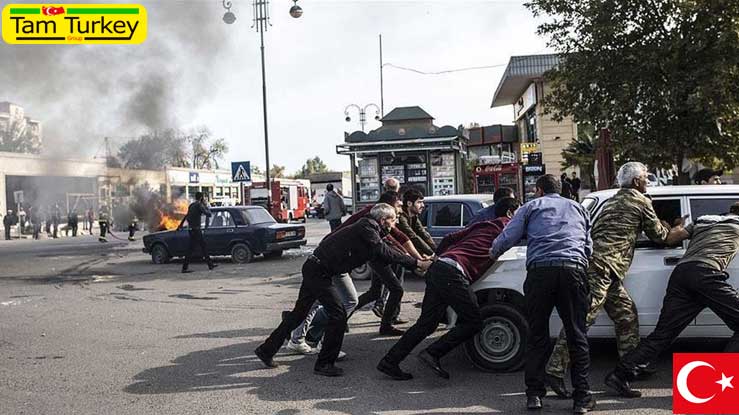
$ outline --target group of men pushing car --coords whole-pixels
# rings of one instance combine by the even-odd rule
[[[254,354],[268,367],[278,366],[273,358],[291,332],[302,323],[317,300],[329,315],[314,372],[323,376],[341,376],[344,370],[336,366],[346,328],[348,313],[332,278],[368,262],[382,281],[396,290],[384,313],[392,313],[399,303],[393,264],[425,273],[426,286],[420,317],[406,332],[391,327],[389,319],[383,320],[384,334],[403,335],[376,366],[379,371],[396,380],[409,380],[414,376],[402,370],[399,364],[444,320],[446,307],[451,307],[459,317],[457,324],[418,354],[418,359],[444,379],[451,376],[440,364],[444,355],[479,332],[483,324],[476,296],[471,287],[502,254],[525,237],[527,245],[527,275],[524,285],[525,312],[529,328],[525,368],[527,409],[541,409],[547,386],[560,396],[573,398],[573,413],[586,413],[595,407],[588,381],[590,358],[586,331],[603,307],[615,325],[620,364],[604,378],[607,386],[623,397],[642,396],[628,384],[637,376],[648,372],[655,359],[705,307],[712,309],[735,333],[726,351],[739,351],[739,295],[727,282],[726,268],[739,250],[739,203],[727,207],[727,214],[701,217],[688,226],[667,227],[657,216],[646,193],[647,169],[642,163],[631,162],[621,166],[616,177],[621,189],[605,205],[592,227],[588,212],[579,203],[559,196],[559,179],[549,174],[537,179],[537,198],[520,207],[514,197],[502,197],[467,228],[445,237],[432,255],[410,255],[395,238],[389,237],[399,216],[397,207],[380,202],[325,237],[303,265],[303,279],[295,306]],[[637,238],[642,231],[654,242],[672,246],[690,238],[688,249],[671,275],[659,320],[652,334],[640,341],[636,308],[622,282],[633,258]],[[564,326],[553,352],[549,354],[549,319],[555,306]],[[569,366],[573,388],[572,394],[565,388],[564,375]]]

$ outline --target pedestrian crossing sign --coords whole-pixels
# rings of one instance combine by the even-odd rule
[[[237,182],[243,182],[249,185],[251,184],[250,165],[250,161],[244,161],[240,162],[231,162],[232,181]]]

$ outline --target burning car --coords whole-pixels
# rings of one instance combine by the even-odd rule
[[[257,206],[240,206],[236,207],[223,207],[211,208],[212,215],[206,227],[202,228],[210,256],[231,256],[233,263],[247,263],[260,254],[267,258],[281,256],[284,250],[296,248],[306,244],[304,225],[278,224],[264,208]],[[154,264],[168,263],[173,257],[182,257],[187,254],[189,246],[188,226],[177,231],[178,220],[172,221],[176,229],[157,232],[146,235],[143,239],[144,246],[143,252],[151,254]]]

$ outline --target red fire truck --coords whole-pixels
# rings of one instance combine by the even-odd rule
[[[265,182],[253,182],[250,190],[251,204],[262,206],[269,211],[276,221],[281,222],[287,222],[295,220],[299,220],[305,223],[310,200],[310,183],[308,180],[279,178],[271,181],[271,206],[267,207],[267,192],[265,188]]]

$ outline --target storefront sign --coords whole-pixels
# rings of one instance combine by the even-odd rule
[[[189,183],[194,184],[200,183],[199,182],[199,173],[197,172],[189,172]]]
[[[522,96],[518,99],[514,105],[514,109],[515,113],[517,119],[524,115],[528,110],[536,104],[536,84],[532,82]]]

